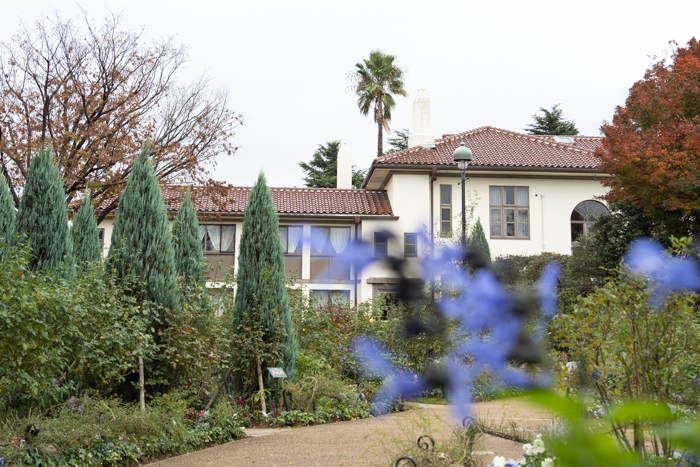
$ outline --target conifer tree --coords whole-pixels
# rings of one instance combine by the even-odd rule
[[[291,382],[296,379],[297,340],[292,324],[284,267],[284,261],[279,234],[279,220],[264,175],[261,173],[256,184],[251,191],[250,198],[246,208],[240,243],[239,264],[236,296],[233,313],[234,329],[238,330],[240,325],[254,328],[258,322],[262,324],[264,343],[281,343],[281,350],[277,361],[261,361],[262,368],[281,365]]]
[[[99,239],[99,230],[95,218],[89,195],[82,202],[73,220],[73,224],[70,230],[73,244],[73,256],[78,264],[93,263],[102,261],[102,250]]]
[[[148,155],[149,143],[145,142],[119,201],[118,211],[114,221],[110,248],[107,260],[107,267],[121,280],[132,274],[137,280],[138,293],[140,301],[151,301],[168,308],[174,308],[177,303],[175,280],[176,271],[167,214],[157,179]]]
[[[69,262],[72,251],[63,183],[58,170],[52,160],[52,152],[50,148],[38,150],[30,164],[25,185],[16,219],[16,229],[25,239],[30,241],[30,251],[31,255],[30,266],[32,270],[48,270]]]
[[[486,236],[483,227],[479,218],[472,232],[469,242],[469,247],[472,251],[477,252],[482,254],[486,260],[490,263],[491,261],[491,255],[490,250]]]
[[[15,232],[14,228],[15,214],[14,204],[5,177],[0,175],[0,243],[9,243]]]
[[[203,253],[202,242],[200,238],[198,219],[192,203],[190,189],[188,189],[178,211],[177,216],[174,222],[172,231],[176,269],[178,276],[182,277],[186,288],[195,288],[198,286],[204,287],[204,278],[202,269]]]

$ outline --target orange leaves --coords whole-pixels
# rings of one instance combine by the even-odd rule
[[[669,63],[662,61],[655,64],[645,74],[644,78],[633,85],[624,107],[618,107],[611,123],[603,124],[602,129],[605,136],[602,149],[597,154],[602,162],[601,168],[614,177],[603,182],[612,189],[607,198],[611,201],[629,200],[646,210],[653,218],[673,229],[685,229],[684,235],[697,228],[688,220],[700,214],[700,109],[700,43],[692,38],[686,47],[677,47]]]
[[[186,58],[185,49],[169,41],[143,45],[139,32],[123,28],[118,18],[112,17],[91,28],[56,17],[49,22],[40,20],[33,29],[22,30],[9,44],[0,47],[0,118],[1,126],[0,150],[6,157],[4,163],[10,175],[15,195],[21,192],[29,160],[36,149],[47,144],[53,144],[55,157],[65,181],[66,196],[69,201],[87,187],[103,217],[117,206],[114,200],[124,187],[136,155],[146,137],[152,137],[151,153],[160,179],[167,182],[182,181],[201,184],[211,179],[207,167],[217,155],[235,153],[230,139],[241,118],[227,108],[227,92],[209,89],[205,78],[185,86],[174,85]]]

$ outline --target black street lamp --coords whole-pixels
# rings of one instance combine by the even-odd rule
[[[462,245],[466,246],[466,235],[465,206],[465,171],[469,163],[472,159],[472,151],[466,147],[464,142],[461,142],[459,147],[453,152],[453,160],[457,163],[458,167],[461,171],[461,183],[462,205],[461,209],[462,223],[462,238],[461,236]]]

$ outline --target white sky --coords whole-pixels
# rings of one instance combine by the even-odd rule
[[[670,49],[669,40],[684,46],[693,35],[700,37],[700,1],[643,1],[599,0],[577,1],[400,1],[362,0],[280,1],[84,0],[80,2],[92,18],[101,19],[109,9],[122,13],[129,28],[146,27],[146,38],[173,37],[191,48],[186,80],[206,70],[215,85],[229,87],[232,108],[246,119],[232,141],[241,148],[234,157],[220,159],[214,178],[238,185],[252,185],[261,169],[265,171],[270,186],[304,186],[298,162],[310,159],[318,144],[338,139],[351,145],[354,165],[366,169],[376,155],[377,128],[371,117],[359,114],[355,96],[348,88],[346,74],[374,48],[397,56],[397,63],[406,69],[407,99],[400,98],[393,113],[392,129],[411,128],[413,99],[418,89],[427,89],[431,98],[432,126],[435,137],[488,125],[521,132],[539,108],[561,103],[565,118],[574,120],[583,135],[598,135],[602,121],[611,119],[616,105],[623,104],[629,89],[653,61],[651,56],[665,56]],[[4,0],[0,22],[0,41],[8,41],[23,21],[27,24],[56,9],[65,17],[79,16],[78,4],[70,0]]]

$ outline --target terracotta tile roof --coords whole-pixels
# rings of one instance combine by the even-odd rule
[[[597,169],[599,162],[593,152],[600,144],[601,137],[574,137],[575,143],[558,143],[550,136],[533,136],[486,126],[462,133],[451,135],[443,135],[443,138],[437,139],[435,148],[415,147],[374,159],[373,164],[440,165],[457,167],[452,158],[453,153],[462,141],[473,151],[473,160],[469,165],[473,167],[495,167]]]
[[[594,151],[602,146],[602,136],[581,136],[576,135],[570,136],[574,141],[574,143],[562,143],[570,146],[574,148],[587,150]],[[531,136],[544,139],[544,140],[549,142],[556,143],[554,136],[544,135],[534,136],[536,135],[531,135]]]
[[[377,215],[394,216],[386,191],[382,190],[309,188],[275,188],[271,188],[273,202],[279,214],[338,215]],[[219,196],[205,193],[201,187],[192,187],[192,199],[197,211],[205,213],[232,214],[243,214],[251,191],[251,187],[229,187],[223,190],[223,194]],[[187,186],[167,186],[162,188],[162,193],[169,211],[174,212],[178,210]]]

